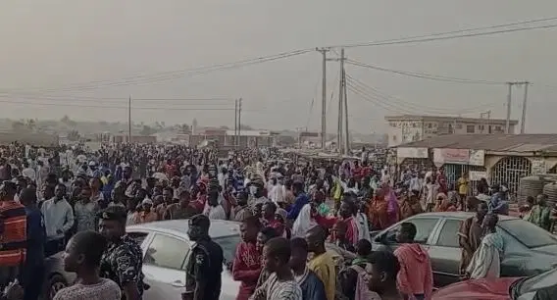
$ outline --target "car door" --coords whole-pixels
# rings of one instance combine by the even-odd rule
[[[432,266],[434,275],[434,287],[441,287],[459,281],[459,265],[461,253],[458,238],[458,232],[461,220],[459,219],[444,218],[439,225],[440,229],[434,237],[433,245],[430,246],[429,251]]]
[[[412,223],[416,226],[417,232],[415,239],[415,242],[419,243],[427,249],[431,243],[431,238],[434,234],[440,219],[437,217],[416,217],[407,219],[394,225],[377,235],[374,240],[374,251],[379,250],[387,250],[394,251],[399,245],[395,238],[398,230],[403,222],[407,222]]]
[[[172,235],[156,232],[153,236],[144,252],[143,267],[143,272],[145,276],[145,282],[151,287],[145,292],[143,300],[158,299],[179,299],[185,288],[185,270],[186,256],[189,249],[189,242]]]

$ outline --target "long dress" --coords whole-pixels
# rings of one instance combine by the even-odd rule
[[[471,279],[492,278],[500,278],[500,266],[504,251],[504,242],[502,236],[497,233],[489,233],[483,238],[479,249],[475,252],[467,269],[467,273],[469,273]]]

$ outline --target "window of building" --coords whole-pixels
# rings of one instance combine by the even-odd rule
[[[466,132],[469,133],[475,133],[475,126],[473,125],[467,125],[466,128]]]
[[[485,128],[485,126],[483,125],[478,125],[478,129],[481,131],[483,131]]]
[[[428,123],[427,126],[427,128],[432,128],[433,126],[433,124],[432,123]]]
[[[495,131],[502,131],[502,127],[500,126],[495,126]]]
[[[397,136],[395,135],[392,136],[392,141],[395,142],[397,141]]]

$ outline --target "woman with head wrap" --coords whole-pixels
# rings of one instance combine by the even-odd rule
[[[436,212],[441,212],[456,211],[456,208],[451,202],[448,198],[446,194],[442,193],[438,193],[436,200],[436,204],[434,208],[435,213]]]

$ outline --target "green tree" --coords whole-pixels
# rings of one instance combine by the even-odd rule
[[[151,135],[157,132],[156,131],[156,130],[150,127],[151,126],[144,125],[142,128],[142,130],[140,132],[141,135]]]

